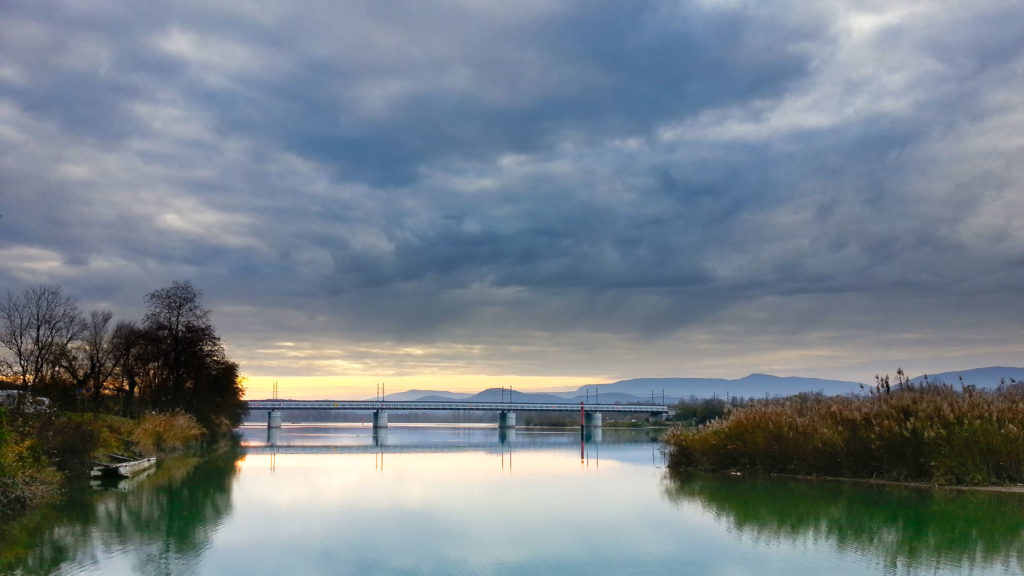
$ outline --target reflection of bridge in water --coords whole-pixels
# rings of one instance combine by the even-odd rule
[[[562,448],[575,448],[577,444],[563,436],[557,440],[532,436],[517,438],[514,430],[499,430],[498,439],[449,442],[436,442],[389,444],[387,430],[376,430],[372,436],[372,443],[362,444],[280,444],[280,429],[269,429],[267,444],[243,444],[244,453],[254,455],[289,454],[360,454],[385,453],[436,453],[473,451],[498,453],[513,450],[517,451],[546,450]],[[620,446],[658,446],[654,441],[622,440],[605,441],[601,429],[591,429],[581,434],[580,440],[587,445],[602,444]]]
[[[516,424],[516,412],[555,412],[580,413],[582,425],[591,428],[601,428],[603,413],[627,413],[662,418],[669,413],[667,406],[662,404],[602,404],[578,403],[483,402],[435,401],[352,401],[318,400],[252,400],[247,402],[248,410],[268,410],[268,428],[279,428],[282,423],[282,411],[302,410],[353,411],[373,412],[373,428],[388,428],[388,411],[407,411],[412,412],[435,411],[462,412],[498,412],[498,425],[503,428],[514,428]]]
[[[276,467],[276,456],[281,455],[376,455],[375,466],[383,470],[384,457],[388,455],[474,452],[501,456],[502,468],[511,467],[513,453],[556,451],[569,453],[578,446],[580,463],[599,465],[602,445],[616,453],[618,448],[650,447],[652,462],[656,462],[661,454],[660,444],[656,439],[637,430],[616,430],[606,436],[601,428],[579,427],[579,434],[531,430],[517,434],[516,429],[499,427],[490,434],[482,434],[486,429],[476,428],[472,438],[443,439],[430,441],[429,432],[424,440],[417,432],[413,438],[401,427],[397,437],[388,428],[372,428],[372,434],[346,436],[348,441],[343,443],[292,442],[292,435],[286,431],[282,442],[282,428],[266,428],[266,444],[251,438],[243,443],[242,448],[245,456],[268,456],[272,472]],[[290,431],[304,428],[300,426],[285,428]]]
[[[380,454],[451,453],[472,451],[498,454],[503,452],[508,453],[512,448],[516,451],[541,451],[556,448],[575,449],[575,445],[542,443],[532,444],[509,444],[482,443],[478,444],[459,444],[387,445],[269,445],[243,446],[245,455],[298,454]],[[651,443],[630,443],[639,446],[651,446]]]

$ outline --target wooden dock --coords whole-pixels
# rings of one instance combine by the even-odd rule
[[[93,467],[91,474],[92,477],[101,478],[129,478],[141,472],[153,467],[157,462],[156,458],[146,458],[135,460],[128,459],[124,457],[116,455],[110,455],[122,461],[108,464],[99,464]]]

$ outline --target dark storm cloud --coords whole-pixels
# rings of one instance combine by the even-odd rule
[[[404,4],[387,9],[387,16],[362,14],[349,8],[351,19],[338,18],[313,33],[323,35],[326,45],[315,51],[294,42],[302,30],[285,23],[279,30],[223,27],[226,40],[243,47],[259,37],[288,61],[279,75],[254,73],[240,86],[211,86],[185,77],[184,94],[216,112],[214,120],[222,131],[252,135],[333,167],[340,179],[362,180],[381,186],[414,183],[417,169],[434,160],[448,158],[484,158],[497,153],[534,152],[555,146],[566,133],[591,138],[648,133],[663,119],[748,99],[776,97],[807,70],[813,54],[792,46],[824,41],[820,24],[787,20],[771,12],[750,15],[653,4],[611,3],[601,6],[558,6],[547,19],[503,25],[486,12],[438,7],[444,17],[419,20],[399,16],[411,8]],[[358,41],[337,41],[349,34]],[[369,12],[386,10],[377,4]],[[381,26],[381,17],[393,20]]]
[[[864,341],[893,321],[914,335],[987,319],[996,324],[983,344],[959,335],[984,357],[1018,331],[1024,232],[1013,216],[1024,212],[1020,94],[1024,39],[1009,22],[1024,21],[1024,9],[1014,2],[951,5],[846,3],[788,6],[738,2],[525,3],[298,3],[46,4],[16,1],[0,6],[0,282],[7,287],[57,281],[89,303],[137,312],[142,293],[174,279],[190,278],[221,306],[230,335],[245,350],[303,334],[325,346],[358,341],[478,343],[523,362],[525,372],[617,374],[634,370],[614,358],[630,358],[657,371],[677,371],[673,342],[692,360],[734,355],[747,344],[766,351],[742,362],[816,367],[878,352]],[[580,361],[582,349],[615,350],[600,361]],[[822,359],[807,360],[796,351],[817,347]]]

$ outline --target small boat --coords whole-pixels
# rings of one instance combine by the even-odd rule
[[[113,463],[99,463],[92,468],[91,476],[95,478],[129,478],[141,472],[154,467],[157,461],[156,458],[146,458],[134,460],[120,455],[110,454],[111,457],[120,461]]]
[[[95,490],[129,492],[136,486],[142,482],[150,475],[155,472],[156,466],[144,470],[129,478],[113,477],[97,477],[90,480],[91,487]]]

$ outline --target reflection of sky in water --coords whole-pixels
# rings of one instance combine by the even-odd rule
[[[658,470],[651,466],[637,467],[611,460],[581,464],[577,455],[567,451],[526,451],[503,456],[479,452],[447,454],[388,454],[382,464],[373,454],[340,456],[278,455],[272,472],[269,456],[246,457],[236,491],[236,525],[273,525],[275,529],[243,539],[257,550],[288,540],[305,563],[297,572],[328,570],[333,563],[384,573],[409,572],[429,574],[474,573],[574,573],[574,568],[604,569],[672,568],[664,559],[678,549],[677,537],[658,520],[678,514],[658,496]],[[647,489],[636,493],[627,485],[640,480]]]
[[[214,563],[232,561],[249,573],[321,573],[498,574],[641,574],[666,573],[723,574],[876,574],[891,571],[885,559],[807,530],[804,537],[779,537],[741,528],[722,506],[705,506],[699,495],[666,498],[666,482],[658,447],[644,431],[603,430],[601,441],[586,444],[584,462],[579,461],[579,431],[516,429],[513,441],[502,445],[496,427],[393,426],[386,431],[387,447],[463,444],[467,451],[442,453],[403,452],[330,455],[301,454],[249,455],[239,464],[241,471],[235,490],[235,512],[207,561]],[[329,442],[373,445],[371,428],[285,426],[280,444]],[[265,427],[244,431],[254,444],[266,443]],[[983,564],[972,566],[974,574],[1016,573]],[[289,562],[269,552],[282,545],[293,551]],[[958,565],[947,565],[926,573],[958,574]],[[232,552],[219,544],[227,540],[240,547]],[[876,526],[881,533],[893,527]]]
[[[385,432],[387,451],[374,449],[375,433],[368,427],[300,425],[283,428],[275,446],[359,448],[352,453],[257,453],[267,447],[266,427],[246,427],[241,432],[251,454],[204,463],[175,475],[174,466],[163,466],[152,479],[177,478],[174,482],[145,482],[129,493],[108,494],[97,502],[93,518],[69,530],[59,527],[39,540],[41,548],[81,546],[58,571],[30,571],[25,573],[257,575],[324,574],[524,575],[719,574],[794,575],[813,574],[1018,574],[1024,552],[1022,497],[870,488],[860,485],[699,476],[674,481],[667,478],[657,446],[645,431],[603,429],[600,442],[589,441],[580,460],[578,430],[517,429],[510,441],[494,426],[455,427],[394,425]]]

